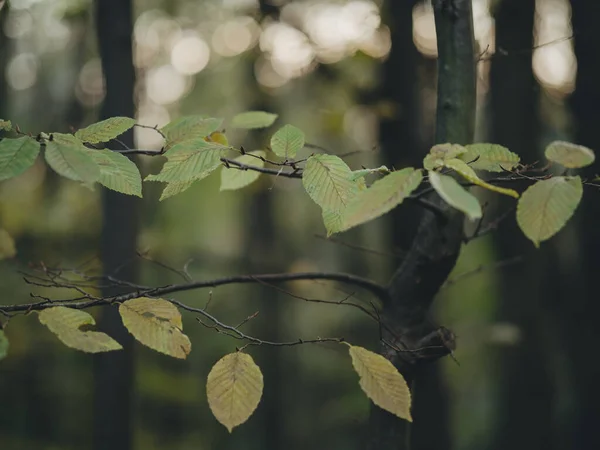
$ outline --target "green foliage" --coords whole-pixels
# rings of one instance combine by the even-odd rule
[[[520,196],[515,190],[503,188],[487,183],[480,179],[472,168],[465,162],[459,159],[449,159],[444,162],[444,167],[450,168],[458,173],[467,180],[474,184],[495,192],[510,196],[516,198]]]
[[[91,315],[83,311],[60,306],[45,309],[39,313],[39,321],[44,325],[62,341],[66,345],[75,349],[90,353],[97,353],[118,350],[122,349],[121,345],[109,336],[104,333],[93,331],[81,331],[82,327],[95,325],[95,321]]]
[[[74,135],[80,140],[92,144],[109,142],[111,140],[119,136],[134,126],[136,122],[134,119],[126,117],[114,117],[92,124],[85,128],[78,130]]]
[[[466,152],[458,155],[458,158],[468,163],[471,168],[478,170],[484,170],[492,172],[502,172],[514,169],[518,164],[520,160],[519,156],[514,153],[509,151],[507,148],[497,144],[485,143],[477,143],[465,146]]]
[[[258,179],[261,173],[255,171],[242,169],[235,166],[230,167],[224,167],[221,172],[221,183],[220,190],[237,190],[246,187]],[[260,168],[264,167],[264,162],[265,152],[260,150],[249,152],[236,158],[235,161],[244,165],[249,165]]]
[[[278,156],[286,159],[295,159],[297,152],[303,148],[305,143],[305,135],[301,130],[291,125],[285,125],[276,132],[272,137],[270,142],[271,150]]]
[[[423,167],[429,171],[443,167],[446,161],[452,159],[456,158],[463,154],[467,151],[465,147],[455,144],[447,144],[438,144],[433,146],[423,160]]]
[[[58,133],[54,133],[50,140],[46,141],[45,158],[48,164],[52,169],[60,175],[75,181],[79,181],[84,183],[90,185],[97,181],[100,177],[100,170],[94,159],[91,155],[92,150],[85,147],[81,141],[72,135]]]
[[[0,141],[0,180],[8,179],[21,174],[34,164],[40,151],[40,144],[33,138],[26,136],[15,139],[6,138]]]
[[[166,141],[165,148],[169,149],[174,146],[183,142],[191,140],[203,139],[219,129],[224,119],[195,115],[197,116],[188,116],[179,118],[166,125],[160,130],[165,137]]]
[[[125,326],[134,337],[141,343],[157,351],[179,359],[186,359],[191,350],[191,344],[188,337],[183,333],[181,316],[176,306],[166,300],[141,297],[123,302],[119,307],[119,312]]]
[[[263,376],[259,368],[250,355],[239,351],[234,353],[226,355],[213,366],[207,378],[206,392],[210,408],[215,418],[231,432],[233,428],[247,421],[259,404],[263,389]]]
[[[7,356],[9,347],[9,341],[5,334],[3,329],[1,327],[0,330],[0,360],[4,359]]]
[[[390,169],[389,169],[384,165],[373,169],[366,168],[368,169],[363,169],[352,171],[351,178],[350,176],[351,181],[356,181],[368,175],[373,174],[387,175],[387,174],[391,173]]]
[[[0,131],[9,131],[12,129],[12,125],[11,121],[7,121],[0,119]]]
[[[231,125],[232,128],[251,129],[256,129],[269,127],[274,123],[278,116],[279,115],[261,111],[250,111],[238,114],[232,118]]]
[[[447,175],[441,174],[435,171],[429,171],[429,181],[431,185],[444,201],[453,207],[463,212],[472,220],[478,219],[482,217],[482,210],[478,200],[466,190],[453,178]]]
[[[125,156],[116,152],[108,150],[96,150],[88,152],[100,169],[100,176],[98,180],[104,186],[115,191],[130,195],[134,195],[138,197],[142,197],[142,183],[141,176],[137,167],[132,161]]]
[[[545,155],[548,160],[559,164],[566,168],[581,168],[591,165],[595,160],[595,155],[593,151],[586,147],[562,141],[554,141],[547,146],[545,150]]]
[[[379,407],[407,421],[412,422],[412,418],[410,410],[411,406],[411,394],[405,380],[391,362],[382,356],[361,347],[349,345],[349,353],[351,357],[354,368],[360,378],[360,386],[367,396]]]
[[[538,248],[541,241],[547,240],[559,231],[571,217],[581,200],[583,192],[582,183],[580,177],[556,177],[538,182],[529,187],[522,195],[517,208],[517,222],[524,233]]]
[[[161,201],[171,197],[184,191],[188,189],[193,185],[194,181],[187,181],[185,182],[171,182],[167,184],[163,190],[159,201]]]

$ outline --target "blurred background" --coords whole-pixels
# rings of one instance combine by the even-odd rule
[[[351,168],[417,165],[432,144],[436,97],[436,38],[431,2],[412,0],[135,0],[131,16],[135,81],[135,116],[141,124],[161,126],[182,115],[199,114],[228,118],[244,110],[261,109],[280,114],[277,124],[292,123],[305,131],[308,141],[345,157]],[[425,367],[417,387],[413,440],[415,449],[600,449],[595,425],[600,415],[600,364],[594,356],[600,343],[595,279],[600,243],[596,227],[600,204],[591,191],[567,228],[536,252],[516,228],[513,211],[497,232],[465,245],[457,268],[437,298],[435,318],[457,334],[456,356]],[[127,449],[360,449],[371,405],[360,390],[345,348],[325,345],[249,349],[265,375],[265,394],[255,414],[231,435],[212,417],[205,396],[205,380],[212,365],[240,343],[201,327],[192,317],[184,316],[184,328],[194,347],[187,361],[176,361],[135,344],[132,368],[120,374],[131,381],[133,404],[105,411],[97,407],[99,367],[91,356],[68,349],[32,317],[19,316],[5,329],[11,344],[9,356],[0,363],[0,448],[14,450]],[[161,183],[145,183],[136,245],[147,257],[134,260],[141,284],[160,285],[184,281],[151,259],[179,269],[186,265],[195,280],[248,273],[315,270],[348,271],[385,283],[408,247],[419,211],[404,205],[388,216],[326,241],[319,211],[295,180],[264,178],[243,191],[220,193],[217,173],[175,197],[159,203]],[[595,0],[473,0],[475,32],[479,49],[477,140],[504,144],[528,162],[540,160],[545,144],[559,138],[599,149],[600,37],[595,28],[600,6]],[[11,0],[0,10],[0,115],[29,132],[73,130],[98,120],[106,93],[99,43],[127,13],[116,8],[113,15],[96,16],[90,0]],[[56,176],[40,160],[22,176],[0,183],[0,225],[16,239],[18,254],[14,260],[0,262],[0,287],[5,304],[27,302],[31,291],[18,272],[31,261],[70,267],[86,262],[86,270],[98,270],[102,241],[102,194]],[[244,285],[177,294],[176,298],[198,307],[210,302],[210,312],[231,325],[261,311],[245,328],[248,333],[270,340],[342,336],[354,343],[377,349],[378,328],[353,309],[307,303],[266,287]],[[94,443],[98,425],[111,416],[131,432],[130,444]],[[306,297],[338,300],[348,295],[346,287],[308,281],[294,287]],[[231,143],[250,149],[265,147],[271,132],[227,132]],[[160,136],[151,130],[136,129],[136,148],[160,149]],[[486,212],[492,220],[513,206],[490,196]],[[138,159],[143,174],[159,171],[160,162],[151,157]],[[359,291],[354,297],[369,302],[369,295]]]

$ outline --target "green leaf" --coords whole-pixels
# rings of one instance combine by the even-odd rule
[[[518,203],[517,212],[517,221],[524,234],[538,247],[541,242],[548,239],[560,231],[573,214],[581,200],[583,191],[581,179],[577,177],[555,177],[537,182],[528,188],[522,195]]]
[[[9,131],[12,129],[12,125],[11,121],[7,121],[0,119],[0,131]]]
[[[338,211],[344,209],[357,192],[357,184],[351,181],[351,171],[344,161],[338,157],[333,155],[320,154],[309,157],[304,170],[302,180],[304,188],[313,201],[326,210]]]
[[[73,136],[67,134],[53,133],[52,140],[46,141],[45,159],[52,169],[60,175],[73,180],[90,184],[98,180],[100,176],[100,169],[90,154],[91,150],[87,149],[80,140]]]
[[[4,359],[7,356],[9,347],[9,343],[8,339],[5,334],[3,329],[0,328],[0,360]]]
[[[0,260],[12,258],[16,255],[16,248],[15,243],[13,239],[7,231],[1,228],[0,229]]]
[[[34,139],[28,136],[24,136],[16,139],[12,139],[6,138],[0,141],[0,181],[17,176],[24,172],[33,165],[40,151],[40,144]]]
[[[278,156],[288,159],[295,159],[297,152],[303,148],[305,143],[305,134],[299,129],[291,125],[285,125],[277,131],[272,137],[270,142],[271,150]]]
[[[520,195],[515,191],[511,189],[503,188],[490,184],[480,179],[472,168],[465,162],[459,159],[451,159],[444,162],[444,167],[452,169],[458,173],[467,180],[474,184],[475,184],[489,190],[516,198]]]
[[[343,229],[348,229],[374,219],[388,212],[397,206],[419,186],[422,180],[422,171],[411,168],[406,168],[399,171],[394,172],[376,181],[366,190],[359,192],[343,213],[344,219]]]
[[[546,146],[545,155],[548,160],[555,162],[566,168],[580,168],[591,165],[595,160],[595,155],[593,151],[586,147],[563,141],[555,141]]]
[[[90,154],[100,169],[100,177],[98,181],[107,188],[129,195],[134,195],[138,197],[142,197],[142,183],[141,176],[137,167],[129,158],[117,152],[109,150],[91,150]]]
[[[411,406],[411,394],[406,382],[402,376],[389,360],[380,355],[358,346],[349,346],[349,351],[352,361],[353,366],[360,378],[360,386],[367,396],[378,406],[402,419],[412,422],[412,418],[410,410]]]
[[[372,169],[363,169],[352,171],[351,178],[350,176],[351,181],[356,181],[365,176],[371,174],[377,174],[386,175],[392,172],[384,165],[380,166],[380,167]]]
[[[252,129],[265,128],[271,126],[279,115],[261,111],[249,111],[238,114],[234,116],[231,122],[231,128]]]
[[[119,312],[125,326],[134,337],[141,343],[154,350],[176,358],[185,359],[191,350],[191,344],[188,337],[182,331],[182,322],[180,313],[176,306],[166,300],[141,297],[122,303],[119,307]]]
[[[93,144],[107,142],[119,136],[134,126],[136,122],[134,119],[127,117],[113,117],[90,125],[76,132],[74,136],[82,141]]]
[[[500,145],[487,143],[477,143],[466,146],[467,152],[457,156],[462,160],[469,164],[470,167],[477,170],[484,170],[494,172],[502,172],[505,170],[511,170],[518,165],[520,160],[519,156]]]
[[[231,432],[233,428],[247,421],[259,404],[263,389],[263,376],[259,368],[254,362],[250,355],[240,352],[236,352],[225,356],[213,366],[208,376],[206,389],[209,406],[215,418]]]
[[[228,190],[236,190],[248,186],[259,178],[260,173],[255,171],[239,169],[232,165],[231,167],[223,167],[221,174],[221,191]],[[249,152],[236,158],[235,161],[245,165],[249,165],[264,168],[264,161],[254,156],[265,157],[265,151],[255,151]]]
[[[167,184],[163,190],[159,201],[162,201],[175,195],[185,191],[193,185],[194,181],[190,181],[186,182],[172,182]]]
[[[170,148],[184,141],[202,139],[210,135],[221,127],[223,119],[219,118],[213,118],[197,115],[178,118],[160,129],[166,139],[166,148]]]
[[[433,170],[442,167],[445,161],[451,159],[455,158],[466,152],[466,148],[460,145],[446,143],[435,145],[431,148],[429,154],[424,158],[423,163],[425,170]]]
[[[102,332],[90,331],[82,331],[80,328],[84,326],[91,326],[95,325],[94,318],[89,314],[83,311],[61,306],[45,309],[39,313],[39,321],[44,325],[62,341],[66,345],[75,349],[90,353],[94,353],[121,350],[122,346],[109,336]]]
[[[450,176],[440,174],[435,171],[429,171],[429,180],[432,186],[441,197],[445,201],[451,206],[465,213],[471,220],[482,218],[482,210],[477,198],[462,187],[455,179]]]
[[[208,142],[203,139],[196,139],[183,142],[174,146],[164,154],[168,160],[163,167],[160,173],[148,176],[144,179],[148,181],[181,182],[188,182],[202,179],[209,175],[221,165],[221,158],[226,150],[230,148],[214,142]]]

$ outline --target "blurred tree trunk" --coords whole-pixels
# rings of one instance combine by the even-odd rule
[[[598,230],[598,219],[600,215],[600,203],[597,190],[586,191],[578,214],[581,218],[577,235],[579,239],[578,251],[581,256],[581,270],[574,286],[564,286],[564,296],[556,306],[559,310],[559,319],[564,328],[564,340],[567,356],[570,360],[572,381],[575,391],[575,405],[573,440],[570,448],[575,450],[600,449],[600,436],[597,425],[597,419],[600,415],[600,385],[598,381],[600,377],[600,360],[594,356],[600,344],[600,327],[597,322],[600,315],[600,303],[597,301],[600,245],[600,234]],[[598,17],[600,17],[600,2],[594,1],[572,0],[572,24],[575,37],[574,47],[577,60],[576,89],[570,101],[576,127],[574,141],[598,151],[600,147],[600,135],[598,131],[600,120],[600,58],[600,35],[598,31]]]
[[[9,8],[10,4],[4,4],[0,11],[0,119],[9,120],[8,101],[8,87],[5,75],[10,51],[10,39],[6,36],[4,31],[6,22],[8,17]]]
[[[529,254],[525,265],[513,266],[502,271],[501,288],[501,298],[497,313],[497,320],[517,326],[520,332],[520,339],[517,343],[505,345],[498,350],[498,372],[499,380],[497,429],[492,448],[501,449],[528,450],[534,448],[552,449],[553,445],[551,434],[553,410],[553,386],[549,376],[548,362],[544,357],[545,343],[541,332],[543,316],[540,312],[541,297],[538,291],[546,258],[543,251]],[[539,126],[538,117],[539,89],[533,74],[531,52],[525,50],[532,48],[535,11],[535,0],[501,0],[494,11],[497,51],[491,62],[490,82],[491,88],[491,141],[504,146],[520,155],[522,161],[531,162],[540,159],[537,152]],[[513,220],[506,220],[493,236],[498,258],[504,260],[523,254],[523,249],[531,248]],[[510,208],[514,201],[502,198],[498,215]],[[500,50],[507,51],[506,56]]]
[[[134,361],[132,337],[122,325],[116,308],[105,308],[97,326],[123,345],[124,351],[99,354],[94,357],[94,423],[93,450],[130,450],[132,446],[132,424]],[[116,116],[135,117],[134,96],[135,75],[132,52],[132,0],[95,0],[95,17],[99,48],[106,85],[106,94],[100,119]],[[103,219],[101,251],[104,273],[115,274],[118,278],[134,282],[138,276],[138,268],[136,262],[136,242],[138,231],[138,219],[139,199],[102,188]],[[129,132],[120,139],[127,145],[133,147],[133,133]],[[104,289],[102,295],[107,296],[119,293],[118,289]]]
[[[408,167],[417,167],[421,165],[426,149],[420,137],[420,103],[418,71],[423,59],[413,43],[413,8],[418,0],[387,1],[388,22],[391,31],[392,49],[383,66],[383,78],[380,91],[380,104],[390,105],[393,114],[381,117],[380,124],[380,141],[386,165],[397,168]],[[417,379],[413,386],[413,406],[414,424],[411,431],[411,446],[413,450],[446,449],[451,448],[449,424],[447,391],[440,370],[439,361],[420,367]],[[389,214],[392,223],[390,240],[393,249],[407,249],[410,244],[409,239],[414,235],[420,216],[421,209],[414,205],[405,205],[395,209]]]

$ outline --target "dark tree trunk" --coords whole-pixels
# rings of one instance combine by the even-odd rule
[[[567,356],[570,360],[572,382],[575,389],[575,402],[573,439],[571,449],[600,449],[600,437],[597,426],[597,419],[600,415],[600,383],[600,360],[594,356],[600,344],[600,327],[597,322],[600,315],[600,304],[597,300],[600,244],[600,234],[598,230],[598,219],[600,215],[600,204],[597,190],[586,190],[579,214],[580,221],[578,234],[581,259],[581,270],[575,286],[563,286],[564,296],[556,306],[559,310],[560,322],[564,328],[564,340]],[[600,3],[592,1],[572,0],[572,22],[575,39],[574,44],[578,67],[575,90],[570,103],[575,121],[575,142],[589,147],[597,151],[600,150],[600,135],[597,130],[600,119],[600,84],[600,38],[597,21],[600,16]]]
[[[553,409],[553,389],[548,362],[545,358],[545,344],[542,333],[543,317],[540,308],[541,300],[538,289],[546,259],[543,252],[530,252],[525,265],[513,266],[501,272],[501,297],[496,320],[516,325],[520,332],[520,341],[513,345],[505,345],[498,350],[498,415],[493,449],[512,449],[553,448],[552,429]],[[539,89],[533,74],[531,53],[521,50],[532,48],[535,10],[535,0],[502,0],[495,11],[497,52],[491,63],[490,83],[491,87],[491,141],[502,145],[519,154],[524,162],[532,162],[538,159],[538,117]],[[499,259],[505,260],[522,254],[524,249],[531,248],[514,220],[506,220],[494,235],[494,241]],[[515,202],[500,198],[500,214]],[[508,52],[506,57],[500,50]]]
[[[124,351],[101,354],[94,356],[94,423],[93,450],[130,450],[132,446],[132,424],[134,361],[132,337],[122,325],[116,308],[104,308],[98,327],[113,337],[124,346]],[[95,4],[96,24],[100,53],[106,84],[106,96],[101,115],[102,119],[115,116],[135,117],[134,96],[135,76],[132,53],[132,4],[130,0],[97,0]],[[135,263],[138,228],[138,210],[141,202],[136,197],[124,195],[102,188],[103,220],[101,250],[104,273],[112,274],[120,267],[116,275],[121,279],[136,281],[139,267]],[[130,131],[120,139],[133,148],[133,135]],[[101,293],[106,296],[117,294],[117,289],[106,289]]]

